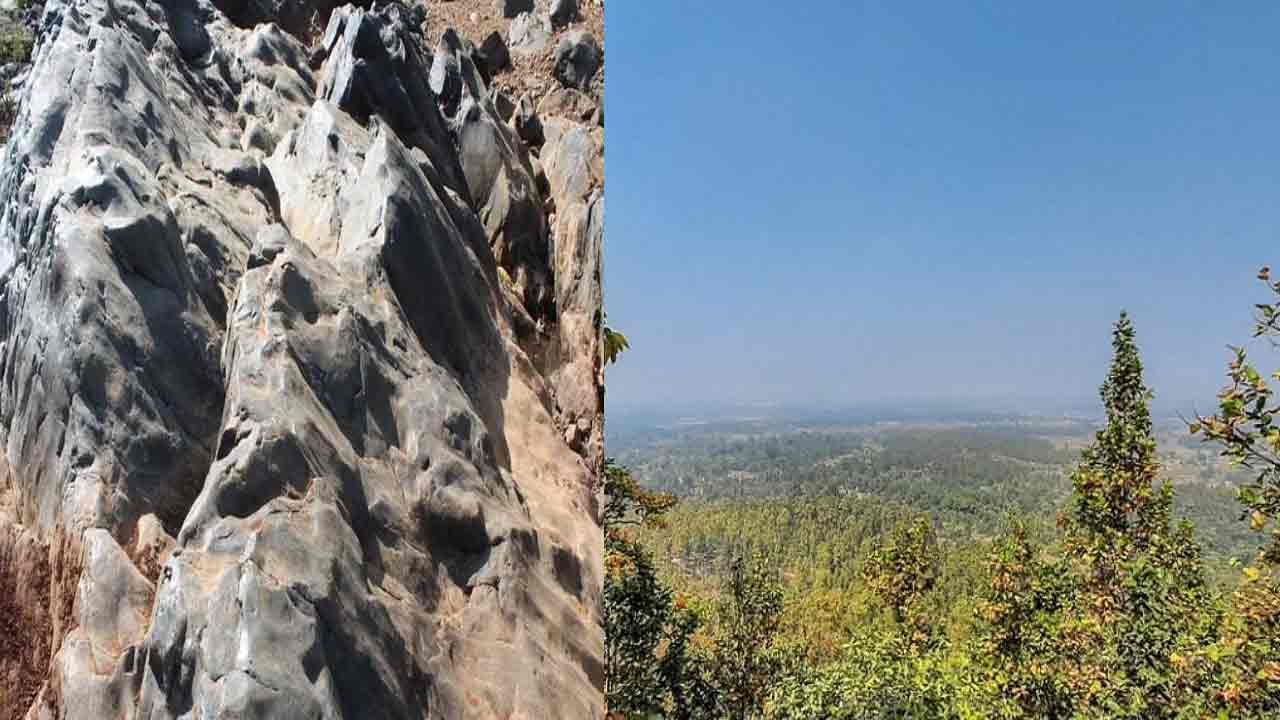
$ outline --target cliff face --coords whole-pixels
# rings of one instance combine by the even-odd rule
[[[599,45],[581,32],[603,18],[598,3],[549,20],[563,0],[511,20],[549,30],[544,46],[508,64],[492,40],[481,49],[442,22],[470,5],[473,22],[494,22],[504,5],[483,0],[414,7],[382,3],[366,8],[289,0],[50,0],[43,10],[34,64],[20,83],[18,117],[0,167],[0,463],[0,717],[57,718],[505,718],[602,718],[601,542],[594,491],[603,453],[600,348],[603,153]]]

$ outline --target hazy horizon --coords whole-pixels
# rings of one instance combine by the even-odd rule
[[[606,310],[634,346],[608,374],[609,407],[750,403],[849,405],[920,401],[1093,404],[1110,353],[1109,328],[1123,308],[1132,314],[1158,411],[1211,410],[1224,379],[1228,345],[1249,339],[1252,304],[1267,299],[1255,271],[1272,260],[1280,214],[1274,168],[1280,165],[1280,79],[1274,73],[1280,5],[1211,7],[1190,3],[1083,4],[1041,7],[1004,4],[915,7],[819,1],[800,14],[757,0],[724,8],[660,0],[611,8]]]
[[[921,420],[1024,417],[1045,419],[1052,418],[1100,419],[1105,416],[1100,401],[1041,398],[1006,399],[997,398],[975,399],[920,398],[916,399],[888,399],[860,402],[774,402],[694,401],[682,402],[606,401],[609,421],[637,422],[659,424],[687,421],[735,421],[755,419],[798,421],[824,419],[874,422],[906,419]],[[1202,405],[1189,410],[1176,404],[1152,402],[1152,412],[1155,419],[1164,421],[1187,417],[1194,411],[1206,412],[1216,409]]]

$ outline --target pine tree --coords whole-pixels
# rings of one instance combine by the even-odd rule
[[[1100,393],[1106,413],[1106,425],[1096,433],[1094,443],[1083,452],[1081,461],[1073,475],[1074,505],[1069,527],[1077,541],[1113,545],[1118,543],[1138,549],[1145,547],[1152,537],[1167,534],[1170,514],[1171,492],[1167,485],[1155,487],[1159,469],[1149,407],[1153,394],[1145,384],[1133,326],[1127,314],[1122,312],[1113,332],[1113,361]]]
[[[1172,488],[1158,481],[1159,468],[1149,404],[1153,396],[1145,383],[1133,325],[1124,312],[1113,329],[1113,361],[1100,393],[1108,418],[1073,474],[1073,505],[1065,523],[1065,558],[1078,581],[1073,596],[1061,619],[1062,673],[1074,696],[1076,716],[1118,718],[1172,718],[1176,657],[1202,643],[1208,630],[1201,610],[1209,601],[1200,565],[1200,553],[1189,524],[1171,525]]]
[[[1074,497],[1062,520],[1064,535],[1061,557],[1044,559],[1017,524],[995,548],[990,561],[991,585],[983,606],[985,624],[979,646],[985,655],[992,694],[1013,705],[1009,713],[1015,717],[1173,719],[1179,710],[1181,659],[1203,647],[1212,638],[1214,597],[1203,581],[1199,547],[1188,524],[1172,525],[1172,488],[1161,481],[1149,403],[1153,396],[1145,383],[1133,325],[1123,312],[1113,331],[1113,361],[1100,392],[1107,419],[1073,473]]]

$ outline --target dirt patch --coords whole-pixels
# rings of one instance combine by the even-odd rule
[[[63,638],[75,622],[74,604],[81,568],[79,547],[73,547],[60,530],[55,532],[53,544],[47,545],[15,527],[0,528],[0,720],[21,720],[36,699],[50,673],[51,662],[60,647]]]
[[[545,52],[527,58],[512,54],[512,67],[495,75],[492,85],[516,100],[528,93],[536,105],[545,96],[560,87],[553,75],[555,49],[563,33],[575,30],[585,30],[591,33],[603,51],[605,44],[605,12],[603,0],[579,0],[579,19],[565,28],[557,29]],[[434,45],[446,29],[453,27],[478,47],[490,33],[497,31],[509,42],[510,19],[503,18],[499,2],[495,0],[422,0],[427,9],[426,39],[429,45]],[[598,104],[602,104],[605,71],[603,62],[593,81],[589,94]],[[544,16],[548,13],[548,0],[536,0],[537,13]]]

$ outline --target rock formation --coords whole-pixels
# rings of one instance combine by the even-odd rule
[[[48,0],[39,16],[35,56],[17,86],[18,111],[0,171],[0,718],[603,718],[597,480],[603,459],[600,349],[603,218],[602,84],[573,75],[578,101],[547,102],[561,90],[548,62],[555,38],[537,61],[485,62],[499,41],[442,23],[461,9],[489,19],[518,4],[492,0],[364,7],[298,0]],[[597,1],[580,7],[563,35],[603,26]],[[550,3],[540,0],[532,12],[549,28]]]

